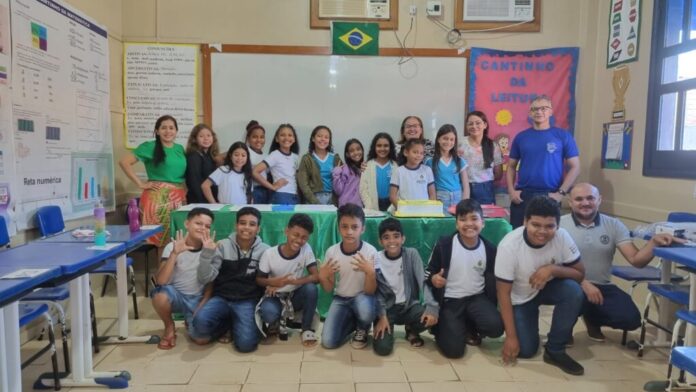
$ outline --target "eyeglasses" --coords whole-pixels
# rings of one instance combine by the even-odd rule
[[[419,128],[421,127],[420,124],[407,124],[403,127],[407,129],[412,128]]]
[[[532,112],[542,111],[543,112],[549,111],[552,108],[549,106],[540,106],[538,107],[531,107],[530,110]]]

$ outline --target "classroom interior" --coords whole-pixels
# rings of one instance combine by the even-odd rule
[[[431,336],[427,335],[425,348],[412,350],[402,338],[391,356],[379,358],[369,350],[354,350],[348,345],[338,350],[303,349],[296,334],[289,341],[261,347],[252,354],[237,354],[230,346],[218,343],[202,348],[183,338],[183,324],[179,325],[179,345],[172,351],[159,351],[155,345],[130,345],[104,346],[94,359],[96,369],[123,368],[132,374],[130,390],[137,391],[393,391],[641,391],[646,381],[666,378],[668,352],[662,349],[648,349],[642,359],[620,345],[620,331],[606,331],[607,343],[595,343],[588,339],[582,322],[577,323],[574,336],[576,345],[568,350],[586,369],[584,377],[573,377],[542,363],[541,355],[512,367],[503,367],[498,360],[502,341],[487,341],[480,348],[470,347],[462,360],[448,360],[437,353]],[[544,0],[540,33],[465,33],[466,47],[482,47],[506,50],[528,50],[569,46],[580,47],[576,87],[575,138],[580,151],[581,173],[578,181],[589,181],[598,187],[603,195],[602,211],[620,218],[631,228],[647,222],[664,221],[669,211],[693,211],[696,194],[695,180],[647,177],[642,174],[650,60],[653,0],[643,1],[639,60],[629,64],[631,79],[625,102],[626,117],[635,121],[631,170],[601,170],[601,125],[609,121],[613,104],[612,71],[606,68],[609,1]],[[309,29],[309,1],[305,0],[65,0],[108,28],[110,68],[110,103],[114,158],[116,162],[124,156],[123,50],[125,42],[220,43],[256,45],[330,46],[329,31]],[[398,33],[402,38],[409,27],[409,5],[415,4],[418,10],[407,46],[421,48],[449,48],[444,31],[424,15],[426,0],[400,0]],[[137,265],[140,319],[131,321],[132,332],[158,334],[162,326],[144,293],[142,266]],[[117,210],[107,216],[108,223],[124,223],[123,206],[140,192],[117,167],[115,177]],[[116,299],[113,285],[104,298],[96,297],[99,313],[115,315],[98,319],[100,334],[115,330]],[[23,371],[24,390],[31,390],[36,376],[51,369],[46,356]],[[393,33],[384,31],[380,34],[380,47],[399,47]],[[13,246],[38,237],[34,229],[13,236]],[[451,23],[454,0],[444,0],[442,20]],[[39,345],[31,340],[23,346],[22,355],[29,355]],[[550,310],[542,311],[541,335],[550,321]],[[642,306],[645,290],[635,290],[634,299]],[[68,229],[90,222],[85,219],[67,222]],[[397,135],[400,119],[395,119],[392,135]],[[203,104],[199,102],[199,120],[204,121]],[[93,281],[93,291],[98,292],[101,279]],[[23,331],[23,340],[37,331]],[[626,262],[617,254],[617,263]]]

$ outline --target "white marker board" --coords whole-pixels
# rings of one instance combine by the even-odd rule
[[[211,53],[211,78],[212,124],[218,136],[221,150],[227,151],[232,142],[245,139],[245,125],[253,118],[266,128],[266,154],[278,124],[289,122],[296,128],[300,142],[300,155],[307,152],[310,133],[317,124],[327,125],[333,132],[334,150],[343,156],[345,142],[354,136],[362,142],[367,153],[372,137],[378,132],[388,132],[398,141],[401,122],[406,115],[417,115],[423,120],[426,137],[433,139],[438,128],[445,123],[452,123],[462,136],[466,104],[466,57],[416,57],[400,67],[398,57],[377,56],[373,57],[353,57],[318,55],[289,55],[233,53]]]

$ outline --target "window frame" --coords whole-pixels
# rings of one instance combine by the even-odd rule
[[[665,48],[664,41],[668,1],[655,1],[653,9],[653,33],[651,39],[650,67],[648,93],[644,151],[643,175],[655,177],[696,179],[696,151],[685,151],[681,149],[685,116],[685,100],[686,92],[690,90],[696,90],[696,78],[662,84],[663,67],[665,58],[694,50],[696,50],[696,39],[689,39],[689,32],[691,28],[691,8],[693,4],[691,0],[684,0],[684,12],[682,16],[682,31],[686,32],[683,37],[681,43]],[[674,150],[664,151],[658,150],[658,145],[661,96],[669,93],[677,93],[677,99]]]

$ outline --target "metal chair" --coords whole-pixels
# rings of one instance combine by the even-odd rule
[[[19,311],[19,326],[22,328],[35,320],[42,319],[45,321],[48,332],[49,344],[44,347],[29,358],[21,363],[21,369],[24,369],[47,351],[51,352],[52,375],[54,388],[56,390],[61,390],[60,385],[56,345],[55,340],[53,321],[50,315],[48,305],[44,304],[33,304],[20,302],[18,309]],[[41,385],[40,378],[35,385]]]

